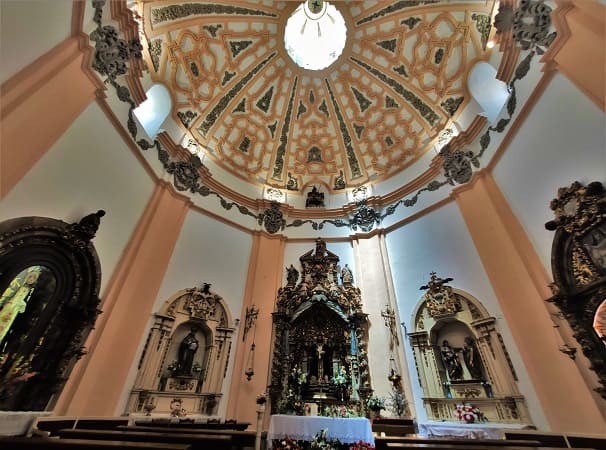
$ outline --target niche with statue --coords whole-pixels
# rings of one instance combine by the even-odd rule
[[[166,414],[173,416],[195,415],[208,416],[216,415],[222,395],[222,384],[229,357],[234,329],[229,311],[222,298],[210,290],[211,284],[204,283],[199,287],[182,290],[165,303],[159,312],[154,315],[154,322],[147,339],[140,362],[136,381],[128,402],[127,413]]]
[[[500,333],[496,326],[496,321],[478,301],[470,295],[448,285],[452,278],[441,278],[433,271],[428,282],[420,288],[426,291],[414,315],[414,331],[408,334],[414,353],[416,366],[424,395],[423,402],[429,420],[460,420],[531,424],[530,418],[524,397],[520,394],[517,384],[517,376]],[[466,414],[467,410],[473,410],[473,414]]]
[[[340,267],[338,256],[327,250],[325,242],[318,238],[315,249],[300,256],[301,272],[291,264],[287,269],[287,284],[279,289],[273,320],[274,329],[270,392],[272,413],[295,414],[326,414],[326,408],[347,408],[357,415],[364,412],[366,400],[372,392],[369,373],[367,352],[368,332],[367,314],[362,311],[360,290],[353,283],[352,273],[348,266]]]

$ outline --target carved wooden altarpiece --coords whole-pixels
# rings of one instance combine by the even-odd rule
[[[347,267],[340,269],[338,256],[327,250],[325,242],[318,238],[315,249],[300,256],[301,274],[291,265],[288,269],[287,284],[279,289],[273,320],[274,335],[270,391],[272,413],[290,413],[303,414],[304,404],[316,404],[320,407],[346,405],[359,411],[364,409],[365,399],[372,393],[368,364],[367,352],[368,332],[367,315],[362,311],[360,289],[354,286],[351,273]]]
[[[570,325],[578,345],[590,362],[589,367],[597,378],[591,381],[596,391],[606,400],[606,195],[603,185],[599,182],[593,182],[585,186],[575,181],[571,186],[558,189],[558,198],[553,199],[550,206],[556,218],[545,225],[548,230],[555,230],[552,248],[553,296],[548,300],[556,305]],[[565,343],[560,350],[575,360],[577,345]]]
[[[98,296],[101,280],[101,269],[97,254],[92,242],[105,212],[101,210],[71,224],[57,219],[42,217],[22,217],[0,222],[0,410],[39,411],[52,409],[76,361],[85,354],[84,343],[97,318],[100,300]]]

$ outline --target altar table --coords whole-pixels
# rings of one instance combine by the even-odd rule
[[[22,436],[26,434],[34,420],[39,417],[52,415],[52,411],[0,411],[0,436]]]
[[[455,437],[471,439],[504,439],[504,430],[518,429],[522,429],[526,426],[521,424],[477,423],[468,424],[459,422],[426,422],[418,424],[419,431],[419,435],[423,437]]]
[[[343,443],[351,443],[362,441],[374,445],[374,439],[369,420],[365,418],[337,418],[314,416],[272,415],[269,428],[267,435],[268,448],[271,448],[273,439],[283,439],[288,437],[294,440],[301,440],[310,441],[321,431],[326,429],[326,435],[327,439],[337,439]]]

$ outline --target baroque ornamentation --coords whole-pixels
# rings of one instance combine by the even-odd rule
[[[339,256],[327,250],[325,241],[317,238],[315,248],[300,256],[301,272],[291,264],[287,269],[287,284],[278,290],[276,309],[273,314],[274,342],[272,360],[270,390],[272,413],[285,413],[300,412],[304,402],[318,402],[324,405],[345,404],[363,406],[364,391],[370,388],[370,379],[367,350],[368,332],[367,315],[363,313],[360,289],[353,285],[346,266],[341,270],[339,266]]]
[[[258,222],[260,226],[262,223],[268,233],[273,234],[283,229],[286,222],[280,209],[280,204],[276,202],[271,202],[271,206],[264,212],[259,215]]]
[[[595,326],[597,316],[606,296],[606,193],[601,182],[592,182],[585,186],[578,182],[573,182],[570,186],[559,188],[557,197],[549,204],[556,217],[545,224],[546,228],[555,232],[552,248],[553,296],[548,301],[553,302],[560,310],[572,329],[577,343],[591,363],[591,368],[596,372],[600,385],[594,389],[606,399],[606,347],[603,341],[603,330],[599,331]],[[568,343],[560,349],[572,358],[575,357],[576,348]]]
[[[456,150],[452,151],[450,145],[446,144],[440,152],[440,155],[444,157],[443,167],[445,176],[451,185],[456,183],[461,184],[468,182],[470,180],[473,173],[472,165],[477,168],[479,165],[479,161],[476,155],[471,151]]]
[[[142,58],[142,45],[138,39],[134,39],[127,43],[126,41],[118,37],[118,31],[111,25],[99,26],[90,33],[90,39],[95,42],[95,55],[92,67],[102,75],[107,76],[109,80],[114,80],[119,76],[127,73],[127,61],[132,58]]]
[[[359,228],[364,232],[369,232],[373,229],[375,225],[379,226],[381,219],[380,214],[374,208],[367,206],[366,200],[361,200],[363,201],[358,202],[356,210],[350,222],[351,229],[355,231]]]
[[[213,196],[219,200],[222,208],[229,210],[235,206],[241,214],[253,217],[258,220],[264,213],[255,214],[246,207],[227,200],[201,183],[201,178],[194,173],[202,166],[198,159],[185,165],[171,160],[169,153],[156,141],[151,143],[144,139],[137,140],[137,125],[133,117],[134,103],[127,86],[121,86],[108,75],[109,80],[116,90],[117,97],[131,106],[128,114],[127,129],[142,150],[156,149],[160,163],[174,174],[174,182],[179,185],[179,190],[188,190],[206,197]],[[264,60],[250,72],[239,78],[235,84],[229,80],[237,74],[222,69],[218,81],[225,72],[224,84],[231,83],[231,88],[225,96],[218,99],[211,111],[207,114],[198,130],[203,134],[208,133],[221,114],[229,110],[228,105],[257,74],[266,68],[275,53],[268,53]],[[430,123],[440,120],[440,116],[434,113],[429,106],[417,102],[405,88],[395,80],[376,69],[368,63],[353,58],[352,61],[387,85],[408,102]],[[535,48],[528,56],[521,61],[510,85],[511,95],[507,106],[508,118],[501,119],[497,125],[488,129],[481,139],[481,149],[477,156],[478,161],[490,144],[490,133],[494,131],[501,133],[507,127],[516,108],[515,82],[525,76],[528,72]],[[297,81],[295,80],[288,109],[288,113],[282,121],[280,139],[273,172],[277,179],[283,180],[288,134],[291,126]],[[385,212],[378,217],[381,219],[395,213],[400,206],[407,207],[414,206],[425,191],[433,191],[466,177],[449,173],[447,180],[433,180],[409,197],[383,208]],[[350,135],[341,112],[334,109],[346,150],[346,159],[349,165],[352,178],[357,177],[362,171],[353,148]],[[321,97],[314,92],[319,88],[303,90],[310,103],[318,106],[309,109],[325,114],[327,118],[331,117],[326,100],[338,102],[333,90],[326,79],[325,98],[317,102]],[[325,224],[330,224],[336,227],[351,226],[351,221],[338,218],[318,221],[297,219],[284,226],[295,227],[310,224],[314,230],[322,229]],[[102,11],[105,1],[96,0],[92,2],[95,9],[95,21],[99,26],[98,37],[111,43],[118,37],[115,29],[106,36],[102,27]],[[410,5],[399,1],[394,10],[391,6],[364,18],[362,22],[368,22]],[[333,178],[332,186],[334,190],[342,189],[346,186],[344,174],[340,174]],[[294,171],[287,183],[288,189],[298,189],[298,172]],[[220,23],[214,23],[206,28],[209,40],[222,27]],[[391,68],[398,74],[407,77],[406,66],[395,63]],[[416,28],[417,20],[409,20],[402,24],[412,30]],[[278,126],[277,121],[265,127],[271,131],[272,139]],[[157,42],[157,48],[161,53],[162,43],[158,40],[151,42],[150,46]],[[466,165],[465,160],[473,162],[474,157],[463,157],[462,166]],[[240,13],[235,10],[224,11],[226,15]],[[100,69],[107,72],[119,73],[112,70]],[[527,8],[526,13],[532,13],[532,8]],[[310,112],[304,112],[301,117],[307,116]],[[240,146],[241,139],[233,145]],[[398,143],[394,142],[393,148],[398,148]],[[363,131],[361,128],[358,135],[359,139]],[[160,53],[158,53],[158,64],[160,64]]]
[[[3,317],[8,321],[3,324],[1,337],[2,349],[0,353],[0,409],[18,411],[28,410],[43,411],[52,406],[51,401],[62,389],[76,361],[85,354],[84,343],[100,312],[97,308],[100,302],[98,295],[101,279],[101,272],[97,254],[91,241],[97,232],[104,210],[83,217],[79,222],[69,224],[60,220],[43,217],[21,217],[0,222],[0,272],[9,282],[0,303],[18,308],[17,300],[22,301],[25,294],[28,307],[13,318]],[[44,317],[45,312],[52,311],[52,317]]]
[[[198,287],[187,289],[188,298],[187,299],[184,308],[189,311],[191,317],[206,320],[213,318],[216,314],[217,308],[216,310],[217,304],[222,299],[217,295],[210,292],[211,283],[203,283],[202,287]]]
[[[154,24],[159,24],[163,22],[171,21],[187,17],[191,15],[237,15],[271,17],[276,17],[276,15],[265,11],[229,5],[201,3],[190,3],[186,4],[172,5],[159,8],[152,9],[152,19]]]
[[[511,30],[513,34],[513,38],[518,42],[523,50],[532,50],[540,54],[544,53],[543,47],[548,47],[555,38],[556,34],[555,32],[550,33],[552,9],[541,0],[521,0],[517,9],[513,10],[512,6],[507,4],[500,4],[498,13],[495,17],[495,26],[500,34]]]
[[[452,315],[461,310],[461,305],[460,300],[456,298],[452,291],[452,287],[446,285],[454,278],[439,278],[435,272],[431,272],[430,276],[430,280],[427,284],[420,287],[421,290],[427,290],[424,297],[429,315],[434,318],[448,315]]]

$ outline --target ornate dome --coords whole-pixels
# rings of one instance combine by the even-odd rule
[[[140,21],[146,59],[152,82],[165,84],[172,96],[171,116],[185,137],[180,144],[201,155],[205,165],[212,162],[213,177],[219,181],[225,176],[251,184],[260,192],[269,187],[302,193],[316,185],[329,196],[370,183],[377,185],[400,174],[429,152],[431,156],[462,127],[455,122],[472,99],[467,88],[467,75],[476,63],[491,60],[491,50],[486,48],[494,6],[494,2],[331,2],[344,19],[347,30],[345,48],[336,61],[323,70],[303,69],[287,53],[284,36],[287,20],[302,3],[296,2],[246,1],[232,2],[135,1],[132,7]],[[415,174],[390,185],[403,186],[423,169]],[[311,20],[310,28],[322,35],[322,27]]]

